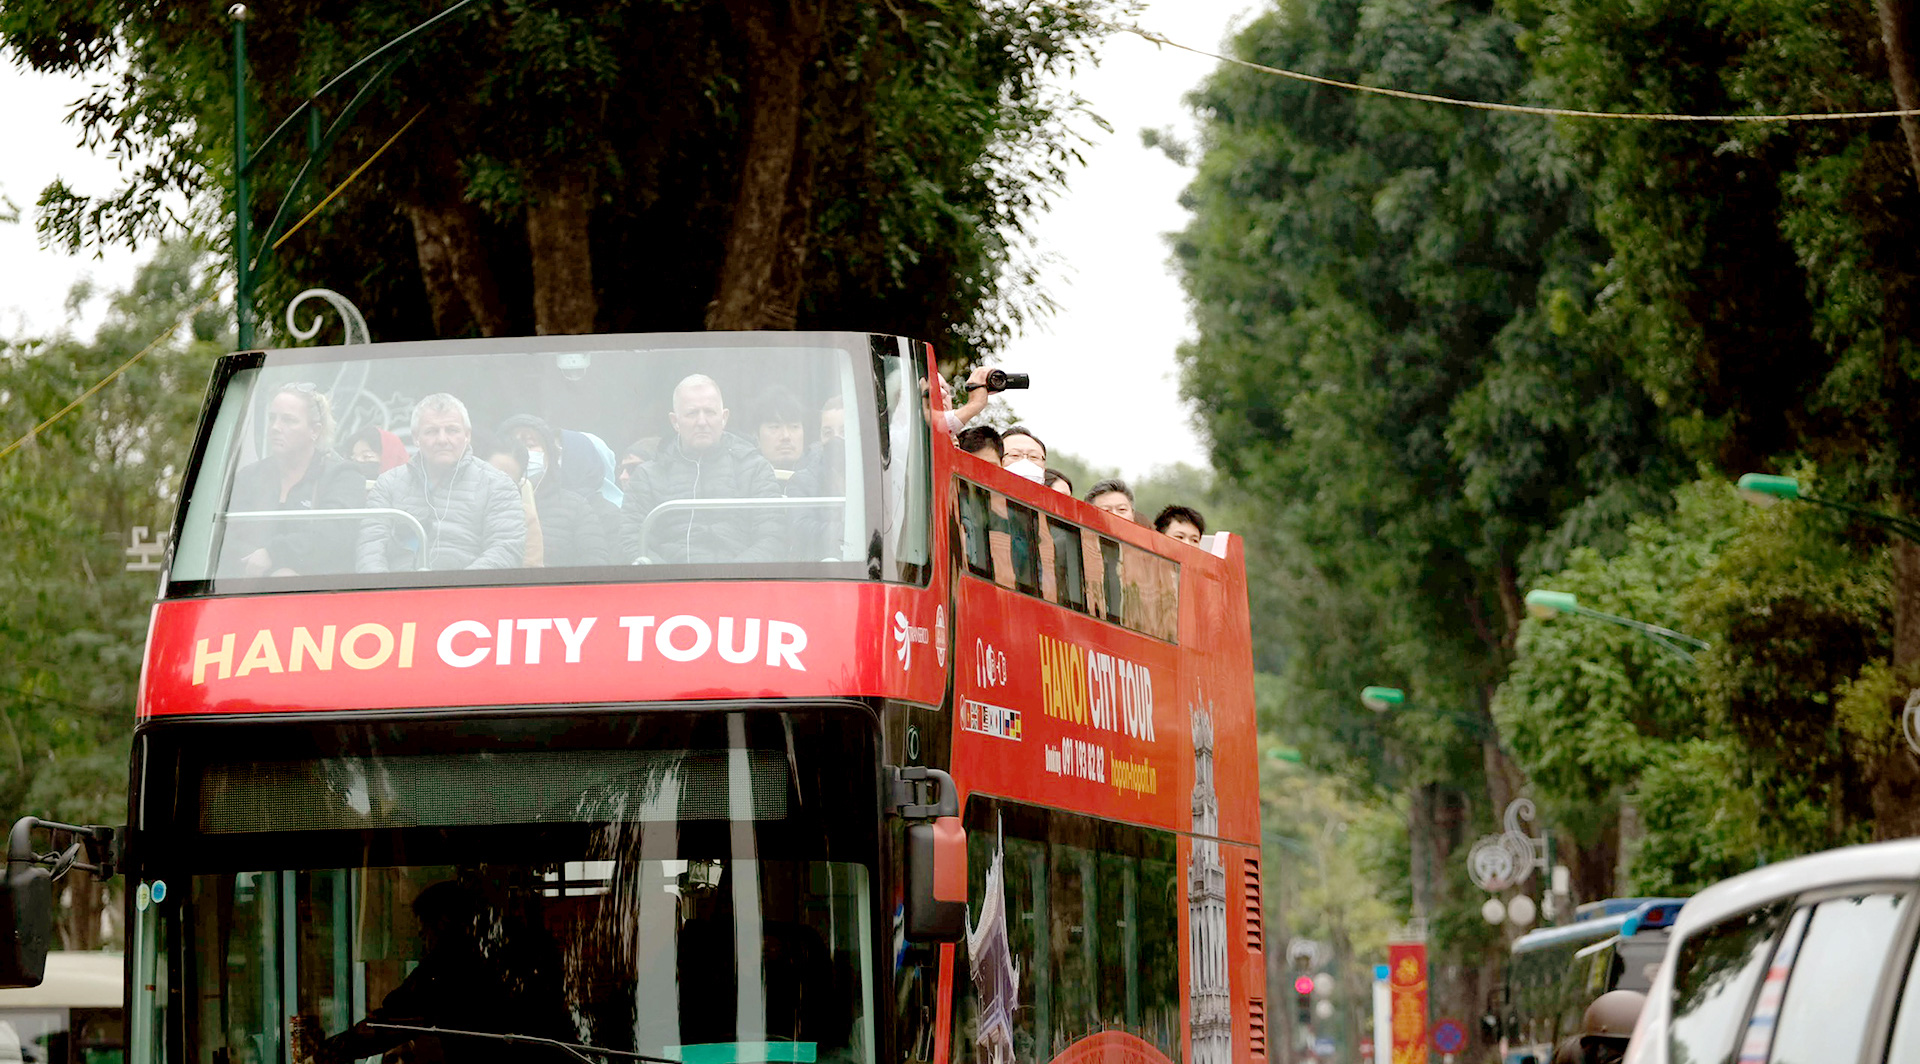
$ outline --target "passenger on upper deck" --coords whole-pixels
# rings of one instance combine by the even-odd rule
[[[1000,432],[992,426],[983,424],[966,427],[956,437],[956,445],[964,452],[992,463],[997,466],[1001,464],[1002,457]]]
[[[1016,426],[1001,433],[1002,468],[1037,483],[1043,482],[1047,452],[1044,443],[1025,426]]]
[[[521,500],[510,478],[470,453],[471,422],[465,404],[448,393],[434,393],[418,401],[412,412],[412,434],[419,451],[411,461],[381,475],[368,497],[369,507],[400,509],[414,516],[425,530],[427,543],[417,543],[411,526],[386,518],[373,518],[362,524],[356,561],[361,572],[384,572],[415,568],[440,570],[517,568],[523,564],[527,528]]]
[[[1045,472],[1043,484],[1057,492],[1071,496],[1074,494],[1073,484],[1066,474],[1056,469],[1048,468]]]
[[[327,398],[310,384],[290,384],[277,390],[266,408],[268,456],[236,471],[228,512],[305,511],[362,507],[367,489],[359,468],[330,451],[333,424]],[[352,570],[352,520],[295,518],[283,521],[233,522],[228,557],[240,557],[247,576],[341,573]]]
[[[660,444],[660,438],[655,435],[634,441],[618,458],[616,469],[616,483],[623,493],[631,489],[631,478],[646,463],[656,457]]]
[[[568,485],[565,473],[581,452],[566,453],[560,444],[560,436],[544,419],[526,414],[510,417],[500,425],[499,433],[525,446],[528,458],[525,478],[534,486],[535,505],[543,532],[545,565],[551,567],[608,565],[612,555],[608,541],[614,507],[597,491],[597,483],[583,490]]]
[[[1154,529],[1177,540],[1199,546],[1206,530],[1204,519],[1198,511],[1190,507],[1171,503],[1162,509],[1154,520]]]
[[[843,398],[837,394],[829,397],[822,405],[819,420],[820,424],[819,439],[823,443],[830,439],[845,439],[845,416]]]
[[[1085,500],[1095,506],[1129,522],[1135,521],[1134,496],[1130,487],[1122,479],[1110,478],[1097,482],[1087,493]]]
[[[777,479],[788,481],[803,465],[807,457],[804,425],[801,404],[787,389],[776,386],[763,393],[757,405],[755,438],[760,452],[774,468]]]
[[[746,440],[725,430],[729,417],[720,388],[711,378],[696,373],[682,380],[674,390],[670,423],[676,435],[662,444],[659,455],[632,475],[622,514],[622,549],[625,559],[659,562],[768,562],[778,557],[784,524],[780,511],[772,507],[689,508],[660,516],[649,531],[646,518],[661,504],[677,500],[777,498],[782,494],[771,464]]]

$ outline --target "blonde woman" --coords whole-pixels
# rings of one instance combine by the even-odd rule
[[[327,399],[312,384],[290,384],[275,391],[266,408],[266,457],[236,472],[228,512],[299,511],[363,507],[367,482],[357,468],[330,450],[334,426]],[[254,576],[352,572],[356,522],[290,518],[283,521],[237,521],[229,525],[227,558],[239,557],[240,575]]]

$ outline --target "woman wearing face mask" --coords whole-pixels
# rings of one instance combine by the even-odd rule
[[[611,520],[606,511],[612,508],[598,495],[587,496],[565,485],[560,474],[561,456],[559,434],[540,417],[522,414],[508,418],[499,427],[499,438],[519,443],[526,451],[525,480],[533,486],[534,501],[542,531],[544,562],[547,567],[609,565],[610,554],[607,530]]]
[[[1036,483],[1045,483],[1047,450],[1043,442],[1024,426],[1016,426],[1003,432],[1001,437],[1002,459],[1003,468]]]

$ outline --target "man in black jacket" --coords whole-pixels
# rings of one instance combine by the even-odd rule
[[[648,525],[647,518],[662,503],[690,499],[775,499],[783,495],[772,466],[751,442],[725,431],[729,414],[716,381],[697,373],[682,380],[674,390],[670,423],[676,435],[663,443],[657,456],[632,475],[622,511],[622,549],[627,560],[660,563],[746,563],[774,561],[784,556],[782,511],[772,507],[676,508],[662,512]]]

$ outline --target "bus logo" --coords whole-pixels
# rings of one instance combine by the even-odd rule
[[[913,643],[925,644],[930,642],[929,630],[924,626],[913,626],[903,611],[895,614],[893,636],[897,645],[895,653],[901,662],[903,669],[911,669]]]
[[[1014,741],[1021,741],[1023,737],[1022,716],[1018,710],[967,700],[964,704],[962,725],[964,730]]]

